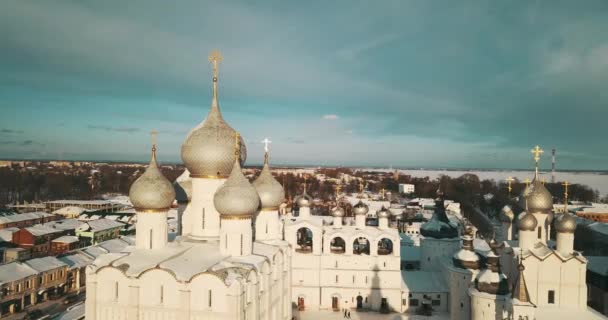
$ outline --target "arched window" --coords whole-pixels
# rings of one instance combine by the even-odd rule
[[[364,237],[359,237],[354,240],[353,245],[353,254],[359,255],[364,254],[369,255],[370,253],[370,244],[368,240]]]
[[[393,253],[393,243],[390,239],[386,238],[383,238],[379,240],[378,245],[378,255],[388,255]]]
[[[343,254],[345,251],[345,242],[343,238],[339,237],[336,237],[330,240],[330,252],[336,254]]]
[[[312,232],[309,228],[303,227],[299,229],[298,229],[296,233],[296,249],[295,247],[296,252],[303,253],[311,253],[313,249],[313,234]]]

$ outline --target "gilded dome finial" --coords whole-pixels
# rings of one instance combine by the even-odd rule
[[[568,186],[570,185],[568,181],[563,181],[565,182],[561,185],[564,186],[564,213],[566,213],[568,212],[567,208],[568,204]]]
[[[542,154],[544,153],[544,149],[543,151],[538,145],[533,149],[532,148],[531,153],[534,154],[535,166],[535,179],[538,179],[538,170],[541,153]]]
[[[156,138],[158,133],[159,132],[154,129],[150,132],[152,144],[152,161],[155,162],[156,162]]]
[[[269,150],[269,146],[272,141],[267,138],[263,138],[265,139],[261,141],[264,145],[265,154],[264,159],[264,163],[265,165],[268,164]]]
[[[219,69],[218,66],[221,61],[223,61],[223,57],[220,52],[216,49],[211,52],[208,57],[209,62],[211,62],[213,67],[213,81],[217,83]]]
[[[509,176],[506,180],[508,184],[508,190],[509,198],[511,197],[512,187],[512,182],[516,180],[513,177]]]

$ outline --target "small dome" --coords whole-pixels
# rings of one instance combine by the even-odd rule
[[[510,206],[506,205],[502,208],[500,215],[500,220],[503,222],[511,223],[512,222],[514,218],[514,214]]]
[[[217,96],[217,78],[214,78],[214,87],[211,107],[206,119],[191,131],[182,145],[181,152],[181,156],[192,177],[220,177],[225,178],[230,174],[235,158],[234,148],[236,131],[225,122],[220,111]],[[243,139],[240,136],[240,148],[239,161],[241,165],[245,162],[247,153]]]
[[[169,209],[172,205],[175,198],[175,192],[172,184],[162,173],[157,164],[156,159],[156,149],[154,145],[152,152],[152,158],[148,167],[145,171],[130,187],[129,195],[132,205],[139,211],[155,211],[153,210],[163,211]]]
[[[339,206],[332,209],[331,213],[333,217],[344,217],[345,213],[343,209]]]
[[[378,212],[377,210],[376,216],[379,218],[388,218],[390,217],[390,213],[388,209],[386,209],[383,205],[382,207]]]
[[[527,202],[527,211],[532,213],[541,212],[546,213],[550,212],[553,208],[553,200],[551,195],[542,183],[538,179],[534,179],[530,187],[526,189],[527,193],[524,195]]]
[[[534,231],[537,226],[538,222],[534,215],[530,213],[522,212],[519,216],[518,224],[518,228],[519,230],[528,231]]]
[[[173,184],[175,189],[176,199],[179,203],[186,203],[190,201],[192,197],[192,181],[189,174],[189,171],[186,169],[175,181]]]
[[[304,191],[304,193],[300,196],[297,197],[295,201],[298,207],[310,207],[310,206],[312,202],[312,198]]]
[[[253,185],[257,191],[260,198],[261,202],[262,209],[275,210],[285,201],[284,190],[282,186],[272,175],[269,168],[267,160],[266,160],[263,168],[260,174],[257,179],[253,182]]]
[[[356,215],[365,215],[368,213],[369,209],[368,205],[359,200],[359,201],[353,208],[353,214]]]
[[[238,161],[235,161],[230,175],[224,184],[218,188],[214,196],[214,205],[216,209],[222,216],[249,216],[258,210],[260,203],[260,198],[257,191],[245,177],[242,173],[240,165]]]
[[[576,229],[577,224],[575,216],[569,213],[564,213],[560,215],[559,215],[557,219],[556,218],[555,227],[556,231],[560,233],[574,233]]]

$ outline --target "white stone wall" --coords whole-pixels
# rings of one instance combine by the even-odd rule
[[[162,249],[167,243],[168,226],[167,221],[167,212],[142,213],[137,213],[136,236],[136,247],[140,249]]]
[[[475,289],[471,289],[469,292],[471,299],[471,320],[503,320],[508,313],[505,306],[506,296],[500,296],[488,294],[480,292]]]
[[[187,228],[190,235],[199,238],[219,238],[220,216],[215,207],[213,202],[213,198],[216,191],[226,180],[220,179],[192,178],[192,188],[191,211],[188,215],[187,221],[183,221],[184,235]]]
[[[471,319],[471,301],[468,292],[468,290],[475,278],[477,271],[473,272],[471,270],[458,268],[452,266],[447,269],[449,276],[450,302],[449,311],[451,320],[467,319]]]

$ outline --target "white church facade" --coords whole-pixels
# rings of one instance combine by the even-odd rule
[[[151,160],[144,174],[132,184],[129,196],[137,214],[135,245],[120,252],[101,255],[87,269],[86,320],[122,319],[127,320],[163,319],[220,320],[291,320],[294,307],[300,310],[370,310],[382,312],[411,313],[425,308],[449,313],[451,319],[495,320],[559,319],[565,315],[582,319],[602,319],[587,309],[586,259],[572,248],[576,219],[567,212],[553,218],[552,197],[537,176],[522,196],[522,212],[514,224],[515,214],[507,206],[501,214],[504,239],[490,241],[487,251],[475,247],[473,231],[469,228],[464,232],[446,216],[444,198],[439,194],[432,218],[420,227],[421,271],[401,271],[400,235],[396,229],[389,227],[390,209],[383,207],[370,213],[370,207],[360,200],[353,206],[354,219],[345,219],[344,209],[339,206],[333,209],[331,221],[311,214],[312,198],[305,192],[295,200],[297,214],[286,207],[283,188],[270,173],[267,144],[263,170],[251,184],[240,170],[247,156],[244,140],[221,116],[218,99],[218,63],[222,57],[215,51],[210,57],[213,67],[213,97],[208,116],[189,133],[182,146],[181,155],[187,171],[172,184],[164,177],[156,161],[156,143],[153,142]],[[179,207],[177,236],[172,240],[168,236],[167,213],[176,201]],[[420,279],[433,280],[436,285],[421,294]],[[378,218],[378,226],[365,225],[368,212]],[[549,240],[551,224],[556,229],[556,247]]]

